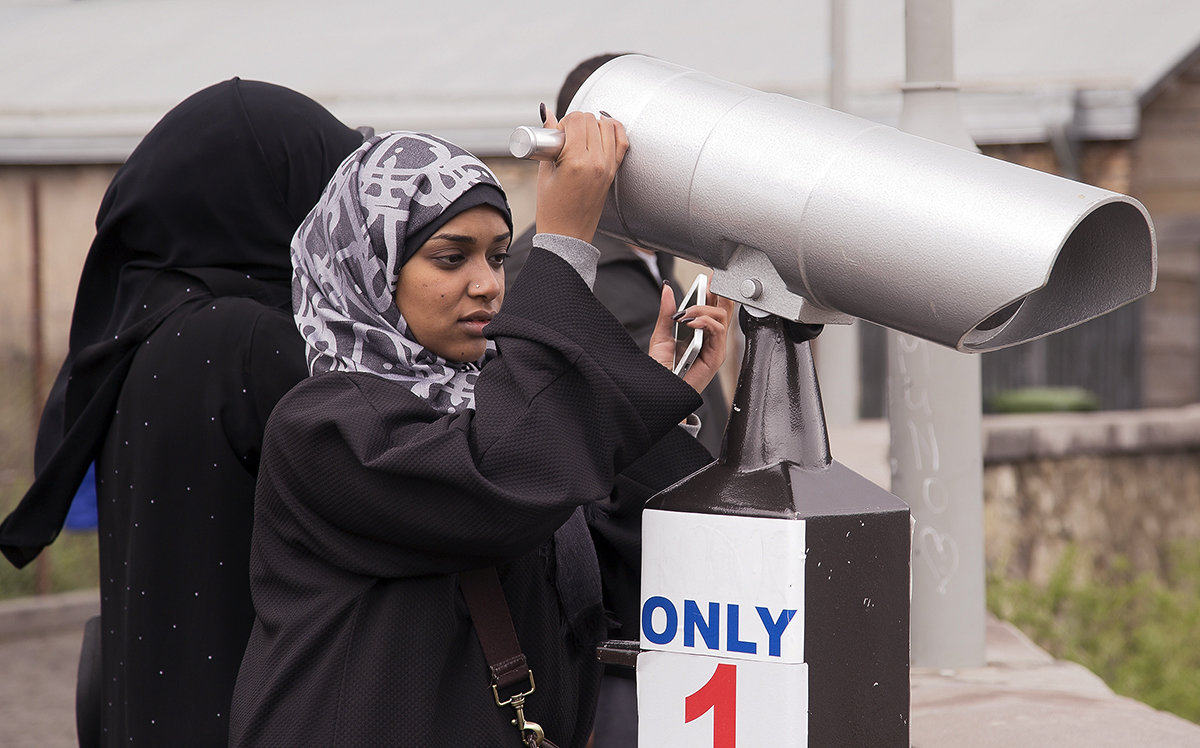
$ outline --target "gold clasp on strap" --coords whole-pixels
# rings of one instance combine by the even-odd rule
[[[515,695],[502,701],[496,684],[492,685],[495,702],[499,707],[511,705],[516,713],[516,718],[512,720],[512,724],[518,729],[524,741],[528,732],[534,746],[541,746],[544,739],[544,730],[536,723],[525,720],[523,710],[525,698],[537,690],[532,671],[529,670],[529,690]]]

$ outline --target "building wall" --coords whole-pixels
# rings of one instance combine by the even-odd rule
[[[81,166],[0,167],[0,259],[6,271],[5,293],[0,294],[0,305],[5,321],[0,337],[3,350],[26,356],[32,353],[33,343],[31,339],[35,242],[38,249],[42,312],[42,340],[47,356],[56,365],[65,353],[71,311],[84,259],[95,232],[94,220],[100,201],[117,167],[108,165]]]
[[[1200,206],[1200,59],[1171,79],[1143,109],[1141,135],[1134,145],[1133,194],[1144,202],[1156,223],[1159,254],[1158,289],[1147,299],[1144,323],[1145,344],[1144,373],[1147,406],[1169,406],[1200,401]]]
[[[71,311],[83,261],[94,234],[93,220],[101,198],[116,168],[112,166],[52,167],[0,167],[0,266],[5,270],[0,290],[0,377],[6,392],[0,399],[0,486],[31,472],[33,438],[46,391],[66,352]],[[34,279],[40,274],[41,315],[34,315]],[[35,345],[35,323],[40,324],[41,346]],[[41,381],[35,384],[35,375],[41,371]],[[35,246],[39,249],[35,267]],[[40,368],[36,356],[40,352]]]

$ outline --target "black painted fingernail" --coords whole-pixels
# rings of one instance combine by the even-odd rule
[[[603,110],[599,110],[599,113],[603,116],[608,118],[612,118],[612,115]]]
[[[547,112],[546,105],[543,101],[539,106],[539,111],[542,123],[545,124],[547,120]]]
[[[670,287],[671,285],[669,279],[663,279],[662,284],[665,287]]]
[[[690,323],[691,321],[695,321],[696,318],[692,317],[686,317],[677,321],[681,323]]]
[[[671,319],[674,321],[678,321],[686,314],[686,310],[684,311],[680,311],[672,315]]]

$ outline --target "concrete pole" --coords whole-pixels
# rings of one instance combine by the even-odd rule
[[[822,384],[822,392],[826,421],[833,425],[846,425],[858,420],[861,394],[859,338],[860,323],[856,322],[849,325],[828,325],[815,344],[815,359],[819,380]],[[846,47],[846,0],[830,0],[829,107],[841,111],[845,111],[847,58]]]
[[[984,665],[985,595],[983,533],[980,362],[976,355],[964,354],[902,334],[888,332],[888,412],[891,440],[892,491],[910,505],[914,522],[912,558],[911,661],[917,667],[960,668]],[[963,124],[954,81],[952,0],[906,0],[906,73],[900,128],[910,133],[955,146],[976,150]]]

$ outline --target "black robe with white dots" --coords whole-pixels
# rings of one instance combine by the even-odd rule
[[[363,140],[312,99],[278,85],[234,78],[202,89],[173,108],[148,132],[113,178],[98,211],[94,238],[79,278],[66,358],[42,413],[35,453],[35,480],[17,507],[0,524],[0,553],[18,568],[28,564],[59,535],[70,504],[90,464],[96,463],[102,609],[101,661],[97,669],[90,649],[81,660],[78,721],[83,745],[215,746],[225,743],[234,678],[251,623],[247,565],[258,457],[264,425],[274,403],[305,374],[304,344],[291,318],[290,240],[340,162]]]
[[[222,745],[226,737],[232,688],[253,618],[247,579],[254,490],[263,428],[275,402],[306,373],[302,342],[289,314],[245,298],[212,298],[176,311],[143,343],[134,358],[96,465],[99,512],[103,680],[102,725],[105,745]],[[155,460],[145,459],[152,443]]]

